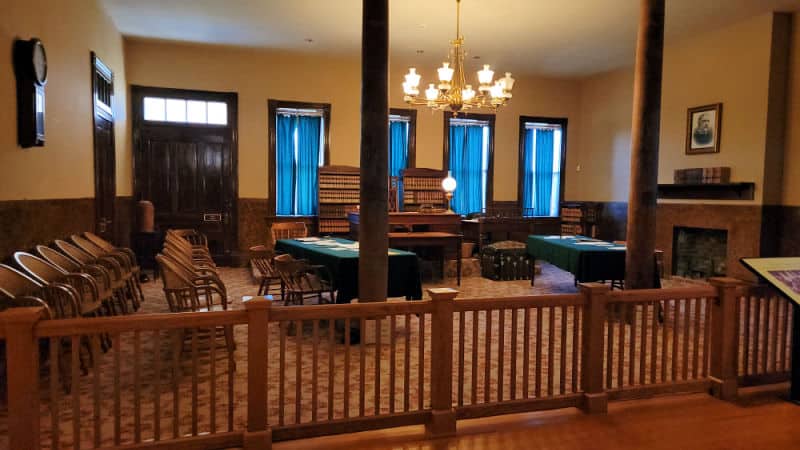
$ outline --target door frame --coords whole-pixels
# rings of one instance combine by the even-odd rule
[[[92,113],[92,129],[94,172],[95,210],[94,231],[99,233],[98,226],[101,216],[101,209],[98,205],[101,194],[100,189],[102,182],[100,175],[96,136],[97,116],[99,115],[111,123],[111,140],[113,144],[113,151],[111,156],[114,163],[112,169],[113,183],[111,183],[111,210],[112,230],[106,232],[118,239],[115,232],[118,228],[116,213],[116,142],[115,127],[116,125],[113,110],[108,111],[101,107],[97,99],[96,91],[97,87],[96,76],[99,73],[110,80],[111,100],[112,105],[107,105],[113,109],[114,90],[114,75],[112,70],[97,56],[96,52],[90,51],[91,73]]]
[[[139,134],[138,126],[144,122],[143,100],[145,96],[173,97],[188,100],[221,101],[228,104],[228,123],[227,127],[230,133],[231,171],[231,176],[225,179],[227,189],[230,194],[230,208],[229,229],[227,233],[231,243],[230,253],[239,252],[238,231],[238,202],[239,198],[238,167],[238,92],[211,91],[131,85],[132,143],[132,165],[133,193],[134,197],[138,202],[140,193],[136,177],[137,172],[135,151]],[[204,125],[194,124],[178,124],[166,123],[162,126],[179,126],[193,128],[208,128]],[[157,122],[152,125],[159,126]]]

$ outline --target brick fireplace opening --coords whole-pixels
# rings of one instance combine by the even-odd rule
[[[697,279],[705,279],[718,276],[725,276],[727,272],[728,246],[728,231],[723,229],[701,228],[693,227],[675,226],[673,231],[672,274],[681,277]]]

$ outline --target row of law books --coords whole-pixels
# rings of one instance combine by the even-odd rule
[[[407,177],[403,179],[403,188],[406,190],[414,190],[418,189],[425,190],[441,190],[441,184],[442,180],[440,178],[430,177]]]
[[[353,212],[358,210],[357,205],[343,204],[320,204],[319,209],[319,213],[320,217],[339,217],[343,218],[347,216],[348,213]]]
[[[357,175],[338,175],[320,174],[319,179],[319,189],[360,189],[360,177]]]
[[[674,184],[719,184],[730,183],[730,178],[731,172],[730,167],[707,167],[705,168],[698,168],[678,169],[674,171]]]
[[[341,190],[337,191],[319,190],[319,201],[322,203],[359,203],[360,199],[360,191],[354,190]]]
[[[319,229],[320,233],[345,233],[349,232],[349,223],[340,219],[319,219]]]
[[[440,191],[404,191],[403,200],[407,203],[429,203],[444,202],[444,193]]]

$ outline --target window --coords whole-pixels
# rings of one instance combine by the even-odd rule
[[[456,118],[445,112],[445,132],[444,165],[445,169],[450,171],[457,184],[451,203],[451,207],[456,213],[464,215],[485,211],[487,202],[492,202],[492,188],[493,148],[495,116],[482,114],[459,114]]]
[[[565,162],[567,119],[553,119],[520,117],[520,148],[519,199],[523,210],[523,214],[527,216],[547,216],[556,217],[559,213],[559,205],[562,198],[563,188],[563,170]]]
[[[415,167],[416,110],[412,109],[407,109],[391,108],[389,118],[389,175],[392,177],[399,177],[402,170],[411,167]]]
[[[168,122],[182,124],[220,125],[227,126],[228,115],[226,102],[190,100],[179,98],[143,97],[143,115],[145,121]]]
[[[269,100],[270,153],[269,157],[270,183],[270,195],[275,214],[279,216],[311,216],[317,214],[318,202],[318,168],[326,164],[328,157],[328,140],[330,117],[330,105]]]

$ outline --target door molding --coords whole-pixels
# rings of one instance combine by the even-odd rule
[[[91,75],[92,109],[92,130],[94,169],[95,205],[94,231],[100,234],[99,223],[104,219],[103,215],[102,198],[103,194],[111,196],[110,203],[110,215],[112,222],[112,226],[116,226],[116,213],[115,209],[116,195],[116,164],[115,123],[113,111],[114,83],[114,75],[112,70],[99,58],[95,52],[90,51]],[[97,134],[98,118],[110,122],[111,164],[110,174],[105,175],[112,177],[109,187],[110,192],[104,192],[102,175],[101,160],[98,150]],[[105,232],[119,240],[119,236],[115,236],[114,229]],[[100,86],[98,78],[105,80],[108,86]],[[105,101],[101,101],[98,97],[103,97]]]
[[[141,200],[141,187],[137,178],[136,150],[140,136],[139,128],[144,122],[143,99],[146,96],[178,98],[189,100],[217,101],[228,103],[228,126],[212,126],[216,129],[223,128],[228,130],[230,143],[231,176],[224,178],[225,187],[230,196],[223,201],[227,204],[229,214],[226,233],[230,244],[226,246],[226,252],[234,252],[238,250],[238,227],[239,223],[238,212],[238,118],[238,93],[233,92],[208,91],[135,85],[131,85],[131,97],[133,160],[132,164],[133,184],[133,198],[135,202]],[[147,127],[164,127],[207,128],[211,126],[196,124],[185,124],[148,122]]]

